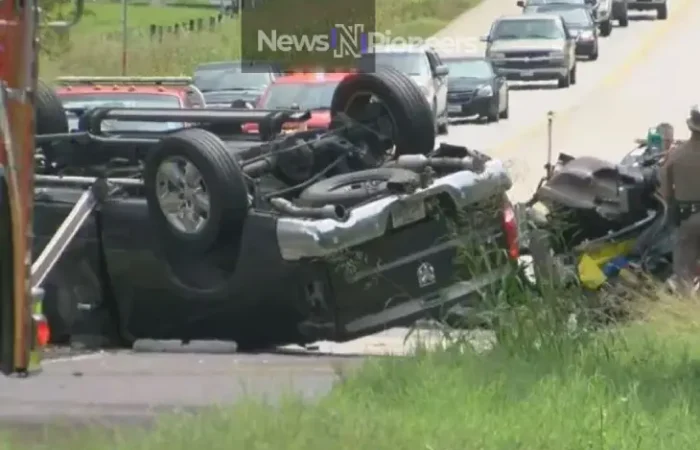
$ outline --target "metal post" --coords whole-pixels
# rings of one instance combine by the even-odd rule
[[[128,46],[127,27],[128,22],[127,9],[127,0],[122,0],[122,60],[121,64],[122,68],[122,76],[126,76],[127,72],[127,50]]]
[[[548,111],[547,116],[547,134],[548,138],[547,145],[547,165],[546,167],[547,179],[551,178],[552,173],[553,169],[552,165],[553,149],[552,140],[554,111]]]

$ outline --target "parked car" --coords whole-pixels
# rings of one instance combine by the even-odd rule
[[[270,110],[275,109],[296,109],[310,111],[311,115],[308,121],[301,123],[294,122],[283,125],[283,130],[288,131],[303,129],[326,129],[330,126],[332,101],[334,93],[339,84],[349,73],[330,73],[318,72],[314,73],[302,72],[282,76],[273,81],[259,98],[255,108]],[[244,124],[243,130],[250,133],[258,133],[258,124],[254,123]]]
[[[212,62],[199,65],[194,69],[193,82],[204,94],[208,107],[219,108],[227,108],[232,106],[233,102],[237,100],[254,105],[267,87],[272,82],[281,74],[280,70],[273,65],[259,62],[225,61],[221,62]]]
[[[474,301],[484,289],[498,289],[503,279],[513,272],[518,253],[516,217],[505,193],[512,183],[502,162],[465,147],[443,144],[435,151],[434,117],[416,84],[396,70],[384,68],[372,73],[354,73],[344,78],[334,91],[330,114],[340,125],[332,129],[282,133],[283,123],[308,121],[309,111],[287,110],[97,108],[80,117],[90,134],[37,137],[41,155],[48,161],[36,175],[35,256],[40,252],[80,198],[96,203],[47,280],[45,308],[55,341],[111,331],[112,342],[128,344],[139,338],[235,340],[242,350],[319,340],[346,341],[393,326],[409,325],[419,318],[459,303]],[[196,127],[162,133],[135,132],[105,135],[99,131],[103,120],[146,121],[197,123]],[[257,121],[261,132],[256,137],[236,131],[242,124]],[[395,125],[384,135],[376,122],[388,115]],[[456,258],[476,258],[479,264],[455,264]],[[66,119],[59,108],[56,120]],[[210,130],[225,129],[219,137]],[[109,175],[118,168],[122,175]]]
[[[481,39],[486,42],[486,57],[492,61],[497,74],[505,77],[510,80],[532,81],[557,80],[559,88],[565,88],[576,83],[576,39],[560,16],[552,14],[525,14],[512,16],[502,16],[494,21],[488,35]]]
[[[426,46],[391,46],[377,45],[372,48],[372,51],[361,55],[358,62],[360,69],[371,71],[380,66],[391,67],[410,77],[418,86],[433,112],[435,124],[435,129],[438,134],[447,134],[449,124],[447,106],[447,77],[450,70],[443,62],[438,54],[433,48]]]
[[[518,0],[516,4],[526,12],[530,9],[539,5],[556,4],[567,4],[584,6],[589,8],[594,19],[600,30],[601,36],[606,37],[610,35],[613,29],[612,24],[614,11],[612,3],[609,1],[585,0]]]
[[[454,117],[465,117],[477,115],[485,118],[490,122],[496,122],[500,119],[507,119],[509,115],[509,94],[507,81],[504,76],[497,75],[490,61],[483,57],[463,56],[453,56],[444,58],[445,64],[449,67],[448,92],[448,113]]]
[[[666,20],[668,17],[668,0],[628,0],[628,10],[645,11],[652,10],[656,11],[658,20]]]
[[[553,3],[542,5],[532,6],[532,12],[542,13],[557,14],[563,18],[571,34],[576,37],[576,55],[586,57],[591,60],[597,60],[599,55],[598,29],[588,7],[576,5]]]
[[[87,109],[101,107],[150,108],[203,108],[205,104],[204,96],[192,83],[189,77],[104,77],[82,76],[66,76],[57,78],[55,91],[65,110],[68,117],[69,129],[77,131],[79,127],[78,115]],[[133,122],[128,126],[132,128],[139,127],[144,131],[158,131],[181,127],[183,123]],[[103,124],[105,128],[119,129],[120,125],[113,121],[107,121]]]

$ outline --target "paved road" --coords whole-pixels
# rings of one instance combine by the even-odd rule
[[[513,193],[517,199],[524,199],[539,178],[545,155],[545,115],[548,110],[556,110],[555,148],[576,155],[595,155],[614,159],[622,157],[632,145],[632,140],[644,132],[649,125],[662,120],[670,120],[682,134],[686,132],[684,118],[690,104],[700,98],[693,52],[693,42],[700,42],[700,4],[691,0],[673,0],[669,21],[634,20],[628,29],[615,28],[611,37],[603,41],[598,62],[579,64],[578,85],[566,90],[550,89],[512,90],[511,119],[497,124],[469,124],[452,127],[446,140],[485,150],[510,162],[517,181]],[[122,353],[83,356],[78,360],[60,360],[47,364],[43,376],[25,380],[0,379],[0,421],[42,422],[60,415],[74,421],[95,418],[123,421],[141,420],[159,410],[193,407],[214,402],[230,402],[246,394],[274,396],[289,388],[312,398],[327,392],[341,370],[348,370],[360,363],[358,356],[274,355],[135,355]],[[339,354],[364,354],[403,353],[408,350],[403,340],[407,330],[394,329],[373,337],[342,345],[320,344],[321,351]],[[459,19],[440,35],[476,36],[484,33],[494,16],[518,11],[510,0],[487,0],[482,6]]]

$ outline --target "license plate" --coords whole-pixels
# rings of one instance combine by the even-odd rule
[[[522,77],[533,77],[534,75],[534,71],[528,70],[524,71],[522,71],[521,74]]]
[[[391,214],[393,228],[396,228],[404,226],[418,221],[426,217],[426,208],[424,200],[416,201],[412,201],[400,201],[395,204]]]
[[[462,112],[462,106],[460,105],[454,105],[450,104],[449,106],[448,104],[448,112],[453,113],[457,113]]]

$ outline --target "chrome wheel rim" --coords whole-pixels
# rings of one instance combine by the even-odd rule
[[[157,169],[156,178],[156,191],[160,207],[169,224],[181,233],[190,234],[195,234],[201,231],[207,224],[210,214],[210,198],[209,191],[200,172],[192,162],[183,157],[176,156],[165,159]]]

